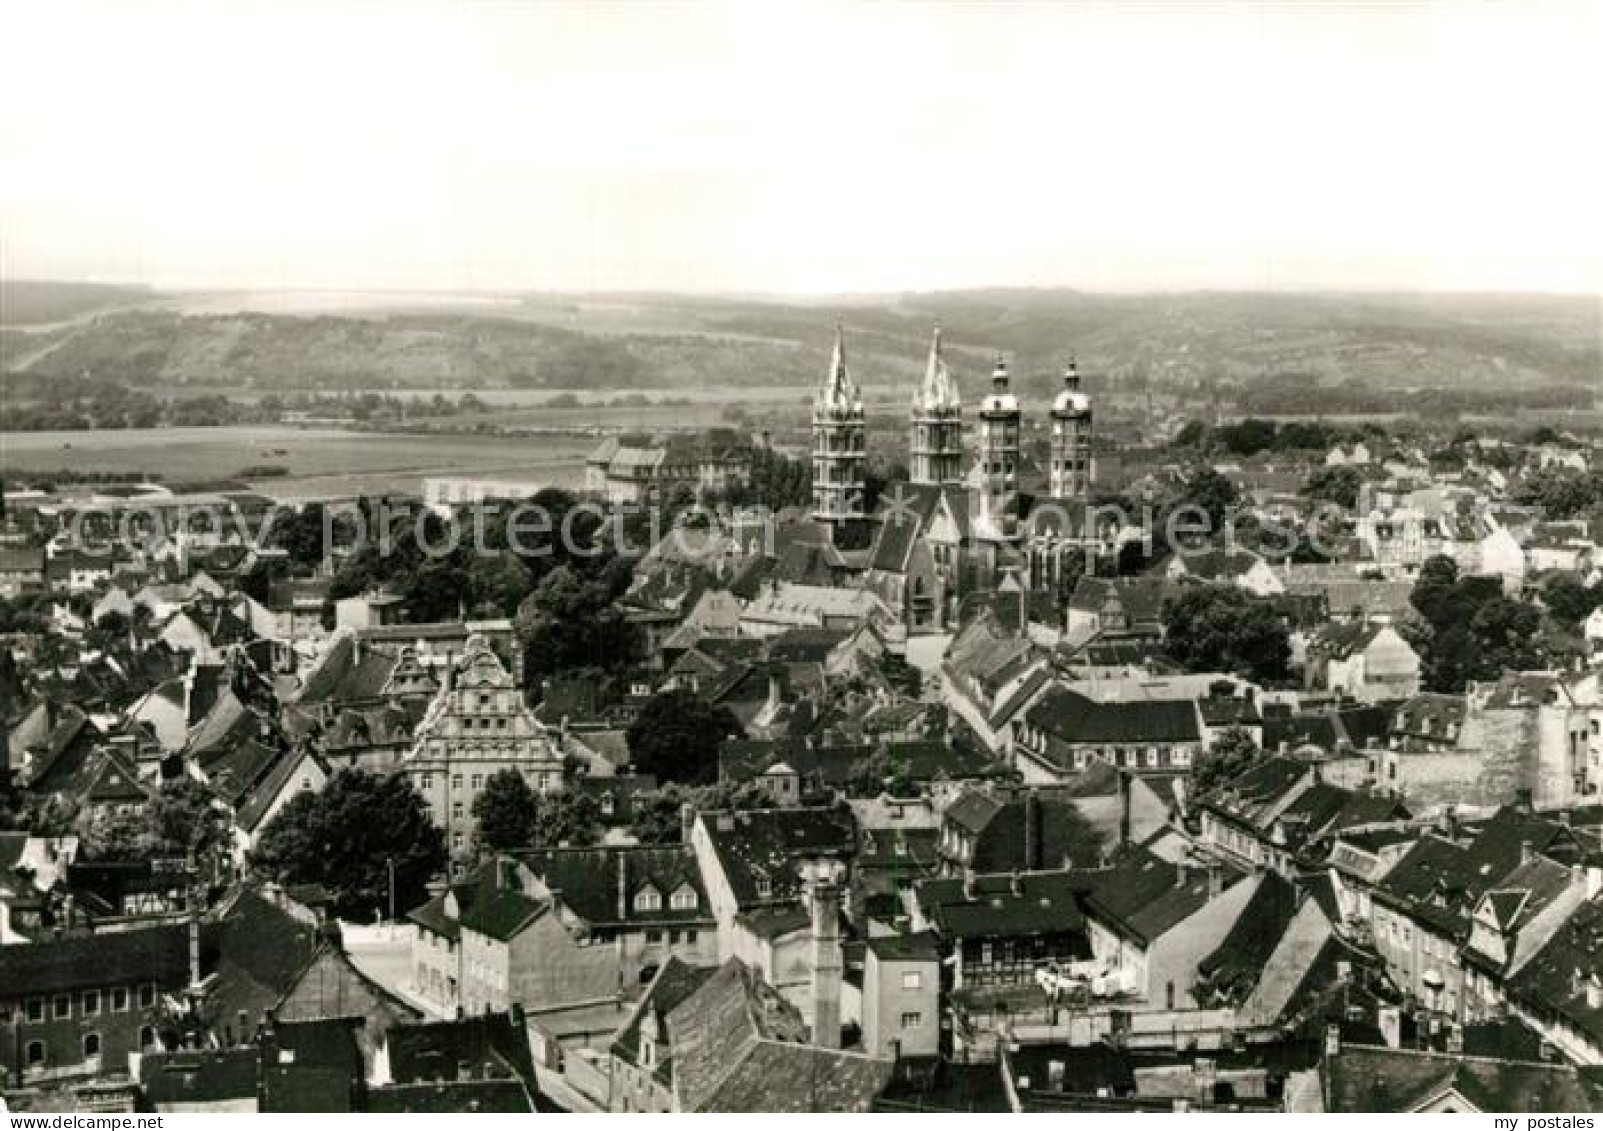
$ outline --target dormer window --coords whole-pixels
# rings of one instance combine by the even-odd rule
[[[688,884],[683,884],[672,893],[670,901],[671,909],[680,911],[693,910],[698,906],[698,896],[695,890]]]
[[[770,879],[765,876],[761,876],[756,879],[757,894],[761,898],[769,898],[772,894],[772,884]]]
[[[638,912],[652,912],[661,910],[662,903],[660,892],[653,887],[647,886],[638,891],[634,898],[634,909]]]
[[[610,791],[602,793],[600,800],[600,810],[603,815],[610,816],[614,814],[615,808],[614,794]]]

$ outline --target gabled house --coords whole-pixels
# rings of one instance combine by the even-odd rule
[[[889,1082],[894,1062],[810,1043],[808,1026],[798,1011],[746,964],[733,957],[667,1014],[668,1064],[674,1111],[743,1112],[865,1112]]]
[[[1261,555],[1247,550],[1224,550],[1209,549],[1194,553],[1177,553],[1170,559],[1164,574],[1172,581],[1184,579],[1210,583],[1230,584],[1256,597],[1267,597],[1285,592],[1284,583]]]
[[[1083,901],[1093,955],[1110,984],[1110,991],[1145,1003],[1151,1009],[1193,1008],[1193,989],[1204,961],[1221,947],[1261,884],[1272,881],[1267,874],[1245,876],[1236,868],[1218,863],[1202,866],[1186,860],[1171,862],[1140,846],[1129,846],[1109,868],[1095,873],[1093,886]]]
[[[1334,838],[1345,830],[1379,826],[1406,819],[1408,810],[1391,797],[1340,788],[1323,781],[1317,765],[1276,756],[1261,761],[1201,798],[1197,806],[1201,822],[1201,844],[1216,854],[1252,866],[1264,866],[1289,877],[1321,861],[1330,849]]]
[[[1304,669],[1307,685],[1366,702],[1401,699],[1416,695],[1420,690],[1421,660],[1416,651],[1391,623],[1384,622],[1351,621],[1329,624],[1309,641]]]
[[[542,850],[514,854],[531,879],[525,888],[533,897],[561,903],[565,921],[594,943],[610,943],[615,952],[620,986],[635,986],[648,982],[671,956],[693,965],[713,964],[719,958],[717,928],[695,853],[686,845],[661,846],[618,846]]]
[[[1536,1111],[1543,1112],[1596,1111],[1603,1105],[1603,1091],[1594,1077],[1569,1065],[1368,1046],[1344,1045],[1337,1039],[1327,1049],[1318,1069],[1318,1088],[1309,1094],[1318,1102],[1301,1110],[1348,1113],[1412,1113]]]
[[[923,881],[915,887],[914,929],[933,932],[950,972],[950,990],[964,995],[965,1004],[982,1012],[995,1002],[1037,985],[1037,971],[1050,965],[1079,965],[1092,958],[1093,951],[1082,899],[1091,885],[1085,873],[1063,870],[1023,870],[998,874],[976,874]]]
[[[1141,699],[1125,701],[1099,701],[1062,685],[1053,685],[1015,720],[1012,748],[1013,763],[1027,782],[1044,784],[1068,780],[1099,762],[1135,773],[1187,773],[1203,746],[1203,723],[1194,699]]]
[[[1505,991],[1513,1011],[1576,1064],[1592,1066],[1603,1065],[1603,964],[1599,957],[1603,936],[1603,873],[1594,865],[1584,874],[1584,899],[1556,929],[1524,966],[1508,980]]]
[[[1424,1006],[1461,1021],[1466,1014],[1466,969],[1461,953],[1470,940],[1476,911],[1483,896],[1501,887],[1510,875],[1540,854],[1565,867],[1577,863],[1581,849],[1575,833],[1562,824],[1511,808],[1501,809],[1482,826],[1465,828],[1450,837],[1427,831],[1375,886],[1372,895],[1372,940],[1394,984]],[[1475,994],[1484,999],[1488,986],[1477,985]]]
[[[1112,579],[1082,576],[1077,581],[1068,603],[1065,629],[1068,643],[1073,647],[1098,634],[1131,635],[1153,638],[1161,637],[1163,632],[1162,607],[1170,587],[1157,579]]]
[[[596,1097],[612,1112],[671,1112],[674,1108],[672,1065],[672,1037],[668,1021],[674,1010],[719,971],[717,966],[690,966],[671,956],[665,961],[608,1046],[606,1095]]]
[[[940,669],[943,700],[964,721],[991,752],[1004,755],[1011,746],[1013,720],[1045,694],[1052,681],[1051,664],[1028,639],[1007,631],[988,608],[962,627],[951,642]]]

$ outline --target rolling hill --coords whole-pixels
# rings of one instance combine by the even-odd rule
[[[854,372],[868,384],[906,383],[921,371],[931,323],[940,320],[967,395],[978,396],[995,350],[1008,350],[1027,388],[1049,386],[1071,350],[1096,384],[1182,388],[1296,375],[1322,384],[1358,381],[1378,390],[1439,387],[1505,390],[1561,383],[1603,385],[1603,319],[1596,298],[1576,296],[1183,293],[1099,296],[1066,290],[999,290],[801,300],[664,295],[388,296],[371,300],[308,298],[303,309],[280,293],[268,305],[237,294],[165,295],[134,289],[12,282],[7,287],[0,348],[6,370],[118,379],[137,384],[279,388],[664,388],[810,384],[819,376],[837,315],[846,323]]]

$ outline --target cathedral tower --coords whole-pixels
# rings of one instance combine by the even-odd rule
[[[1056,500],[1088,501],[1094,470],[1092,447],[1093,425],[1092,403],[1080,387],[1080,379],[1075,361],[1071,358],[1064,375],[1064,387],[1052,404],[1049,462],[1049,493]]]
[[[842,329],[838,326],[828,374],[815,399],[812,419],[813,517],[820,521],[840,523],[863,517],[865,441],[864,409],[860,393],[847,371]]]
[[[912,484],[936,486],[961,483],[963,479],[963,461],[961,407],[957,387],[942,354],[939,326],[934,330],[925,377],[915,393],[911,412],[910,477]]]
[[[1007,512],[1010,501],[1017,491],[1021,440],[1021,414],[1018,399],[1011,391],[1006,361],[999,354],[992,377],[992,389],[980,404],[979,531],[981,537],[994,541],[1009,540],[1012,535],[1012,522]]]

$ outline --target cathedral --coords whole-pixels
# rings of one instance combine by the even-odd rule
[[[998,357],[977,412],[977,438],[971,463],[965,448],[963,411],[958,385],[935,330],[924,375],[913,396],[910,416],[909,481],[889,484],[870,512],[865,500],[866,429],[862,396],[849,371],[843,332],[838,326],[828,371],[814,402],[812,418],[812,517],[842,578],[854,577],[900,611],[910,631],[937,631],[955,622],[962,600],[975,594],[1054,592],[1068,555],[1101,549],[1105,538],[1085,528],[1094,475],[1092,405],[1072,359],[1050,408],[1044,491],[1031,492],[1020,482],[1024,469],[1024,414],[1004,358]]]

